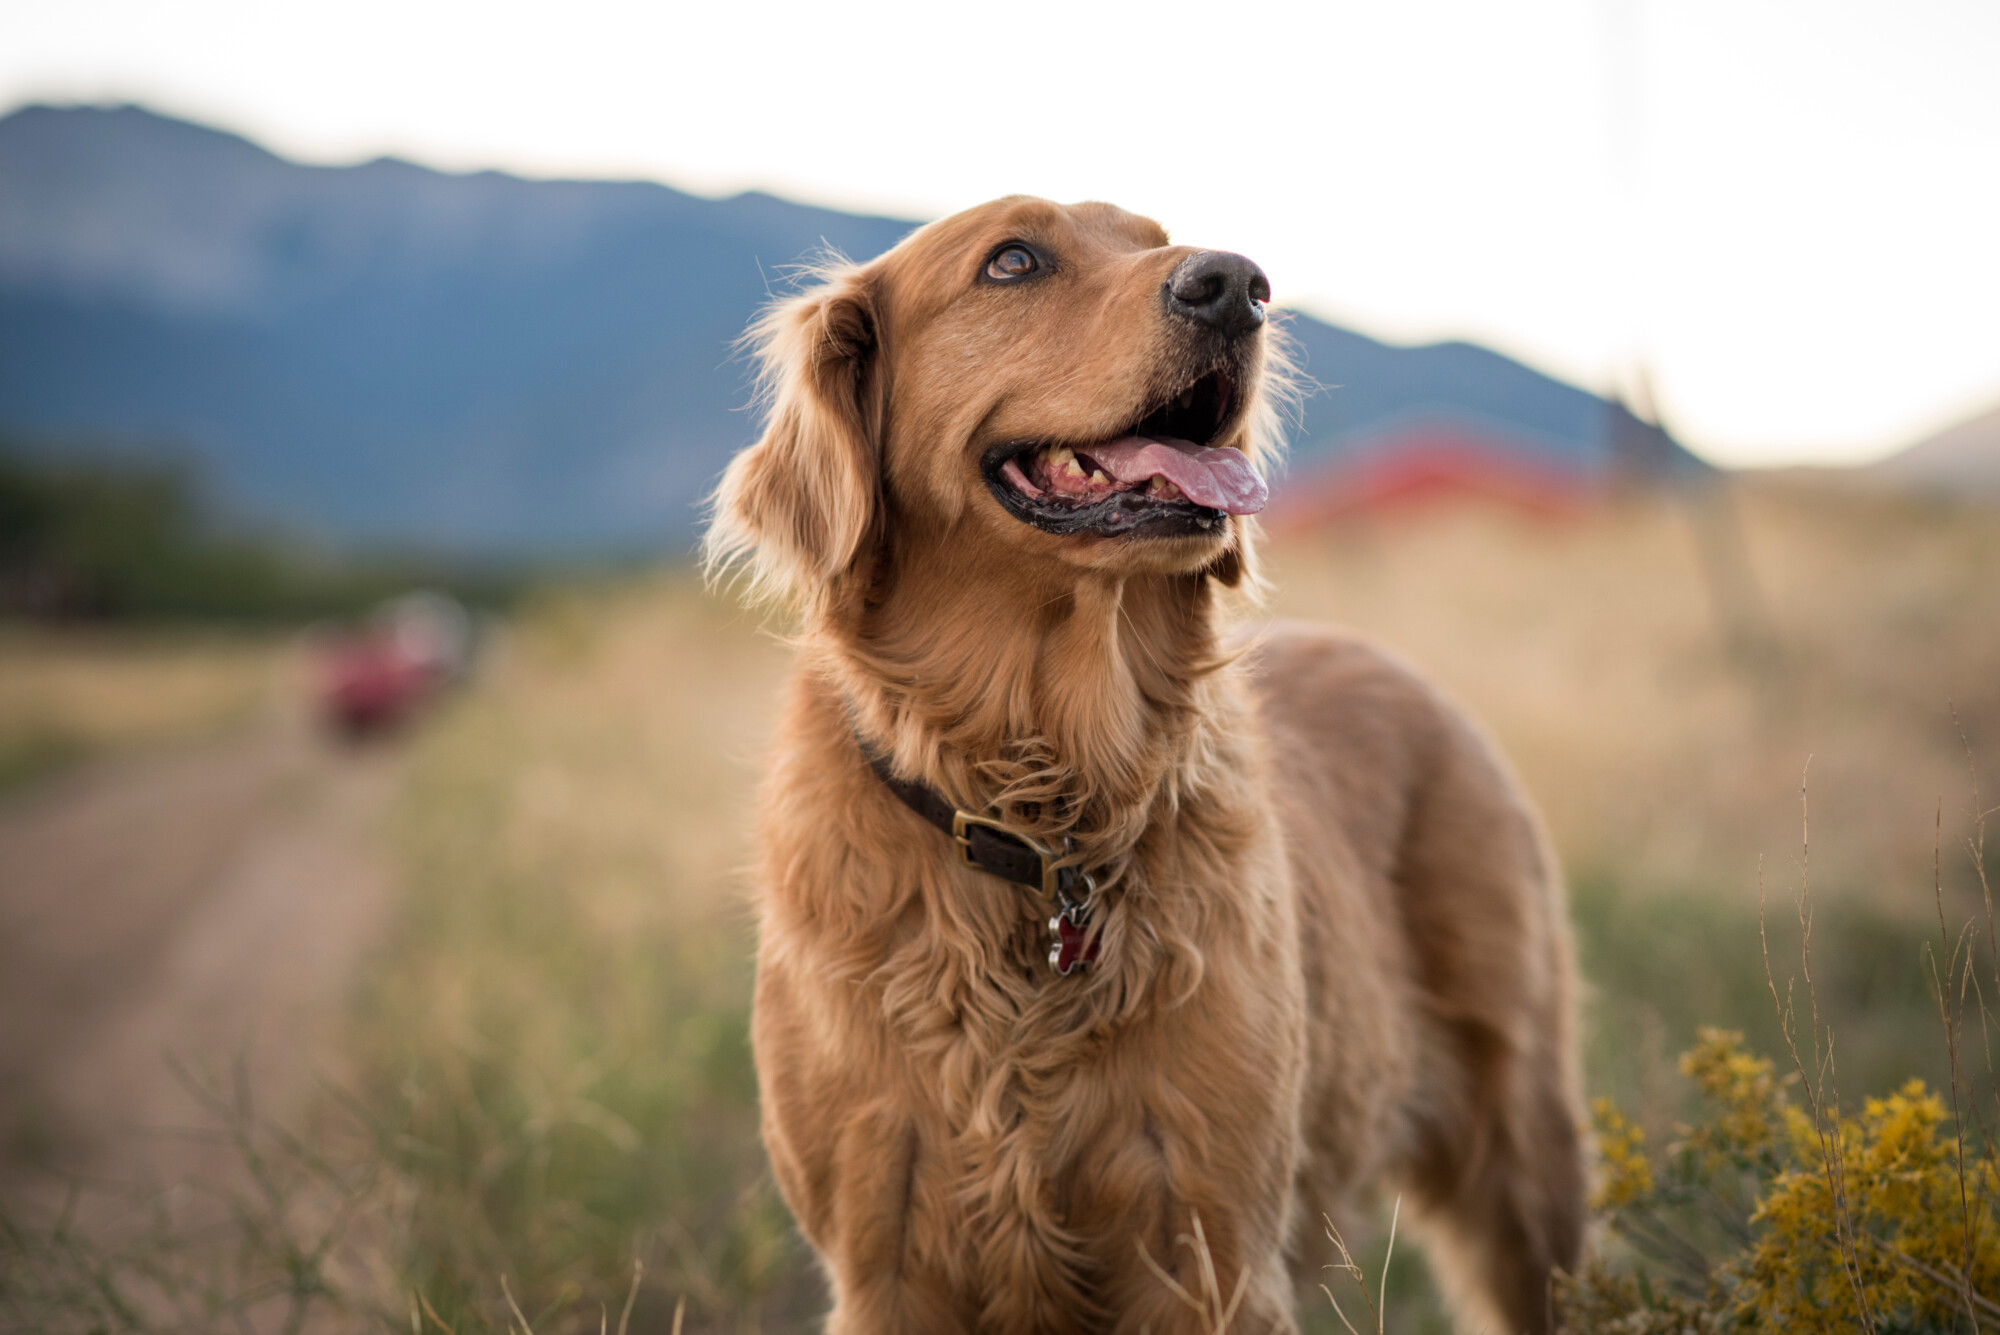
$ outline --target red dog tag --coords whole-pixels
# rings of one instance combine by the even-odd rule
[[[1065,910],[1049,920],[1049,925],[1057,943],[1050,949],[1049,962],[1059,976],[1068,976],[1075,970],[1096,960],[1099,952],[1099,942],[1088,935],[1088,919],[1075,910]]]

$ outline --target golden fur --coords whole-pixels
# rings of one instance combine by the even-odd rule
[[[1224,586],[1254,584],[1252,522],[1179,537],[1055,536],[1012,517],[991,495],[978,462],[989,446],[1025,437],[1088,442],[1118,435],[1186,374],[1191,345],[1159,298],[1163,280],[1188,254],[1152,223],[1109,206],[1008,198],[927,226],[869,265],[830,265],[753,329],[771,397],[766,434],[731,464],[718,495],[708,554],[800,608],[800,655],[761,800],[760,933],[754,1031],[765,1139],[780,1186],[832,1282],[831,1332],[1210,1332],[1145,1260],[1198,1292],[1197,1217],[1236,1331],[1294,1330],[1294,1286],[1320,1280],[1325,1226],[1384,1188],[1402,1192],[1469,1319],[1523,1332],[1547,1327],[1549,1270],[1575,1262],[1584,1215],[1569,943],[1558,881],[1537,820],[1492,746],[1462,714],[1394,658],[1332,631],[1276,626],[1233,649],[1220,626]],[[1047,907],[1023,888],[961,865],[948,839],[900,804],[866,765],[857,731],[904,774],[1044,838],[1068,838],[1100,886],[1101,959],[1077,976],[1058,978],[1044,962]],[[1242,349],[1246,402],[1213,443],[1267,455],[1272,356],[1264,333]],[[1060,261],[1046,281],[1014,290],[978,280],[996,245],[1030,239]]]

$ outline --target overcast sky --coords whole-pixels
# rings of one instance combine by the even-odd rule
[[[1648,363],[1665,416],[1691,444],[1725,463],[1868,459],[2000,400],[2000,4],[1991,0],[1470,0],[1190,4],[712,3],[690,4],[223,0],[0,0],[0,109],[27,101],[134,101],[245,133],[285,154],[330,163],[391,153],[449,169],[496,167],[532,175],[651,178],[710,194],[755,187],[805,200],[926,218],[1008,192],[1111,200],[1159,218],[1179,240],[1248,252],[1269,270],[1279,300],[1394,340],[1472,337],[1600,391]]]

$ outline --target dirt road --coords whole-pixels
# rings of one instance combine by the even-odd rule
[[[206,1150],[171,1129],[212,1125],[169,1066],[169,1055],[195,1070],[224,1073],[242,1057],[261,1112],[284,1117],[311,1092],[314,1068],[360,959],[379,936],[391,906],[391,879],[378,837],[398,765],[392,750],[344,751],[329,745],[298,717],[272,717],[228,738],[179,749],[98,762],[0,806],[0,1204],[31,1208],[56,1196],[66,1174],[115,1183],[199,1173]]]

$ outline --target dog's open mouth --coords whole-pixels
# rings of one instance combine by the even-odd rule
[[[1009,442],[988,451],[984,465],[989,486],[1012,515],[1048,532],[1116,535],[1142,530],[1163,535],[1208,531],[1222,526],[1229,514],[1256,514],[1267,502],[1267,485],[1240,449],[1209,446],[1235,409],[1235,384],[1220,371],[1209,373],[1141,417],[1125,433],[1098,443]]]

